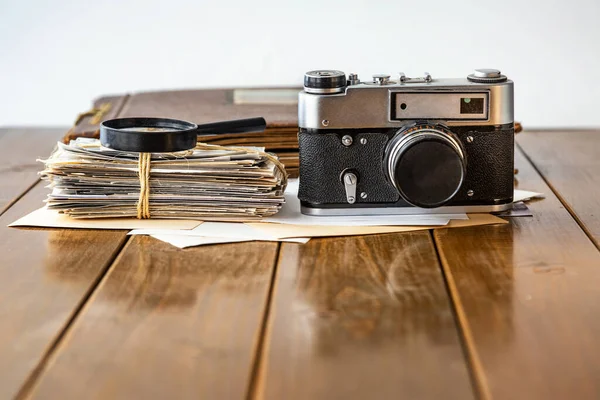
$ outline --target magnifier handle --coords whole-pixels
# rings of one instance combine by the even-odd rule
[[[227,133],[236,133],[259,132],[266,130],[266,122],[264,118],[260,117],[253,118],[234,120],[198,125],[197,131],[198,135],[203,135]]]

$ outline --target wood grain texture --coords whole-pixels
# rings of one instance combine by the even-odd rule
[[[280,255],[258,377],[253,395],[259,399],[409,399],[472,398],[473,394],[449,299],[429,231],[409,233],[316,239],[304,245],[284,244]]]
[[[21,386],[43,358],[70,319],[82,300],[95,284],[106,267],[125,239],[125,233],[116,231],[63,230],[39,230],[7,228],[8,224],[42,205],[48,190],[38,184],[5,213],[0,219],[0,399],[10,398],[16,394]]]
[[[525,131],[517,137],[517,141],[528,157],[550,185],[566,207],[572,212],[594,241],[597,247],[600,248],[600,130],[594,131]]]
[[[43,168],[43,164],[36,162],[36,158],[45,158],[49,156],[52,150],[66,129],[58,128],[0,128],[0,216],[12,204],[14,200],[33,185],[38,179],[38,172]]]
[[[166,399],[240,399],[245,396],[250,379],[259,334],[261,330],[278,247],[278,243],[256,242],[207,246],[181,250],[150,237],[135,236],[128,244],[86,305],[55,353],[31,394],[33,398],[102,399]]]
[[[436,230],[434,235],[475,370],[484,398],[511,399],[600,399],[600,341],[600,289],[600,253],[522,154],[517,150],[515,162],[518,169],[519,188],[546,193],[546,199],[529,202],[534,217],[512,218],[511,224],[469,228]]]

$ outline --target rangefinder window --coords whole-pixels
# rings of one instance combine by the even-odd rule
[[[484,114],[484,98],[480,98],[462,97],[460,103],[460,114]]]
[[[442,91],[418,92],[414,91],[400,92],[390,91],[390,120],[410,120],[427,119],[458,120],[486,120],[488,116],[488,93],[476,92],[465,93]]]

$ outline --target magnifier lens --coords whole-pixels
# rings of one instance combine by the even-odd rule
[[[163,118],[122,118],[105,121],[100,126],[100,139],[103,146],[117,150],[136,152],[175,152],[187,150],[194,148],[197,142],[197,125],[189,122]]]
[[[192,149],[196,146],[198,135],[230,133],[260,132],[265,130],[266,122],[262,117],[216,122],[199,126],[187,121],[164,118],[154,118],[139,117],[135,118],[121,118],[104,121],[100,126],[100,141],[103,146],[117,150],[136,152],[174,152]]]
[[[137,126],[135,127],[127,128],[123,128],[119,129],[119,131],[128,132],[132,132],[136,131],[143,132],[174,132],[181,131],[181,129],[166,128],[160,127],[147,127]]]

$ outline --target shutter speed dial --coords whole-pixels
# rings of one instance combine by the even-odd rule
[[[314,70],[306,73],[304,77],[304,90],[309,93],[321,94],[340,93],[344,91],[347,83],[346,76],[344,72],[336,70]]]
[[[476,69],[473,74],[468,75],[467,79],[472,82],[479,83],[496,83],[503,82],[507,80],[506,76],[502,75],[500,71],[495,69]]]

